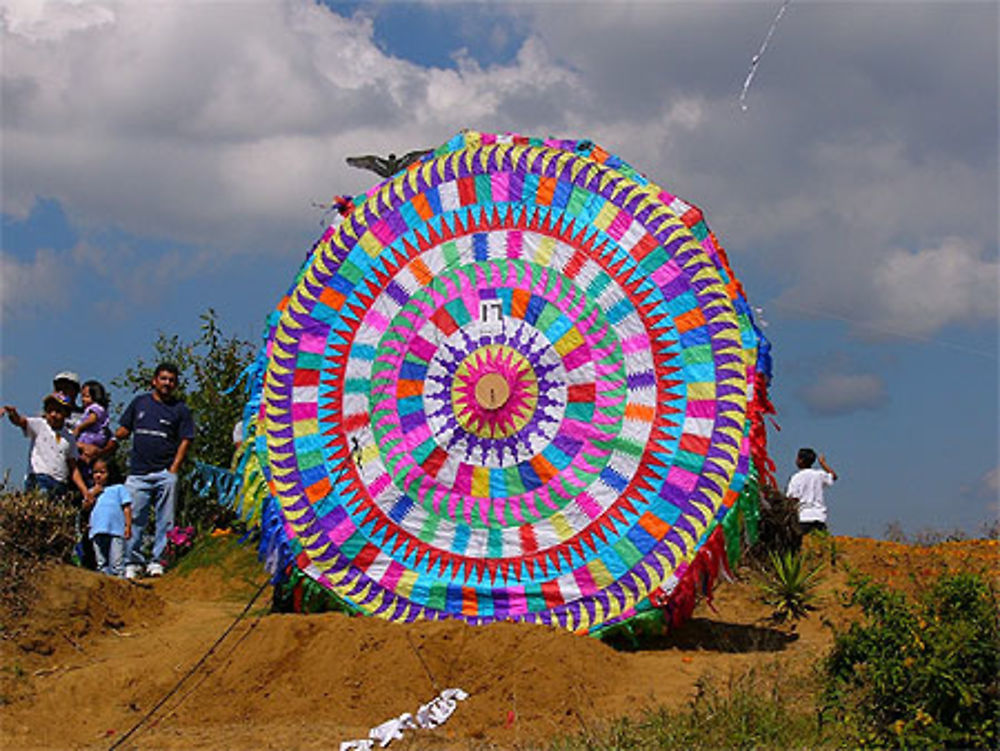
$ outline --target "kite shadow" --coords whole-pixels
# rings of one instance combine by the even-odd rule
[[[634,640],[623,638],[606,640],[609,645],[620,651],[639,651],[698,650],[730,653],[780,652],[800,637],[797,633],[759,625],[722,622],[705,618],[692,618],[681,626],[663,634],[645,634]]]

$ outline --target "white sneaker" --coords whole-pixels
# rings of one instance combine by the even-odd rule
[[[164,573],[164,568],[161,563],[156,562],[148,563],[146,570],[146,574],[150,577],[161,577]]]
[[[142,570],[140,566],[135,564],[130,564],[125,567],[124,578],[131,580],[137,579],[141,576]]]

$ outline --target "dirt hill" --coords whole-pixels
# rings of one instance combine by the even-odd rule
[[[712,608],[702,603],[690,623],[636,652],[618,651],[596,640],[542,627],[502,624],[477,629],[457,623],[395,624],[331,613],[311,616],[270,614],[266,593],[176,693],[124,744],[124,748],[330,749],[347,739],[367,737],[368,729],[430,700],[443,688],[460,687],[470,694],[447,723],[432,731],[410,731],[390,748],[536,748],[555,736],[586,732],[593,724],[655,705],[684,706],[690,699],[701,676],[726,678],[758,664],[794,676],[809,672],[833,641],[830,625],[843,625],[851,616],[836,596],[847,589],[848,570],[856,570],[913,592],[944,567],[999,571],[997,541],[975,541],[920,547],[851,538],[833,538],[833,562],[830,549],[811,551],[827,561],[817,609],[794,630],[774,627],[747,576],[719,586]],[[232,624],[265,578],[250,550],[222,537],[163,578],[135,584],[68,567],[52,567],[39,579],[40,594],[27,616],[5,622],[0,649],[0,745],[4,748],[88,749],[110,747],[161,700]]]

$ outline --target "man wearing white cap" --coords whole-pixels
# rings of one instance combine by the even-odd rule
[[[83,410],[77,403],[77,398],[80,392],[80,379],[76,372],[65,370],[56,374],[53,379],[53,389],[55,393],[60,393],[68,398],[70,412],[65,423],[68,430],[72,432],[82,417]]]
[[[77,373],[69,370],[64,370],[57,373],[53,378],[53,385],[54,393],[64,396],[67,400],[68,412],[65,421],[66,428],[71,434],[75,434],[75,429],[84,416],[84,409],[76,402],[81,390],[81,383]],[[83,566],[90,569],[96,569],[96,559],[87,530],[90,512],[89,504],[86,504],[77,510],[76,530],[79,541],[77,545],[77,554]],[[78,468],[85,482],[88,486],[91,481],[89,470],[86,462],[78,462]]]

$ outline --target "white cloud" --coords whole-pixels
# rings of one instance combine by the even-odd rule
[[[346,18],[307,0],[272,3],[123,4],[110,19],[70,34],[48,5],[27,20],[7,21],[4,39],[4,164],[5,210],[23,216],[38,196],[54,197],[83,226],[116,226],[134,233],[232,249],[247,248],[247,238],[256,238],[256,248],[300,225],[312,201],[367,188],[372,176],[346,167],[345,155],[436,146],[464,127],[503,129],[539,125],[548,105],[586,97],[574,73],[552,62],[537,41],[526,42],[511,65],[483,68],[466,59],[457,69],[424,68],[382,52],[374,42],[371,19]]]
[[[65,307],[67,301],[65,297],[71,277],[71,272],[60,255],[50,249],[42,249],[29,261],[21,261],[7,253],[0,252],[0,312],[5,320],[33,314],[39,311]]]
[[[984,509],[986,516],[982,528],[986,529],[1000,524],[1000,467],[995,466],[971,482],[962,483],[959,488],[961,496],[977,504],[985,502]]]
[[[949,238],[938,246],[914,252],[896,251],[885,257],[873,270],[873,282],[877,295],[877,305],[884,310],[886,329],[920,335],[931,333],[949,324],[996,319],[998,312],[998,260],[984,258],[981,250],[963,238]]]
[[[898,252],[964,246],[964,255],[951,249],[943,261],[988,274],[974,298],[986,298],[995,270],[997,239],[997,163],[996,8],[948,3],[842,5],[836,2],[793,5],[786,14],[757,72],[746,113],[737,107],[740,85],[775,9],[762,4],[625,4],[594,6],[570,21],[559,4],[538,4],[539,34],[552,43],[551,55],[569,61],[614,115],[596,118],[597,128],[614,136],[657,127],[649,112],[660,104],[697,92],[702,110],[696,130],[660,139],[659,149],[633,148],[628,136],[607,142],[670,188],[700,205],[725,246],[738,251],[732,258],[737,272],[752,282],[752,271],[782,285],[779,301],[807,313],[857,321],[859,334],[888,326],[925,336],[948,324],[996,320],[996,310],[937,298],[918,322],[907,319],[906,299],[923,293],[910,275],[890,284],[895,301],[887,307],[873,274],[898,265]],[[945,23],[967,41],[958,51],[934,30]],[[605,40],[622,39],[624,48]]]
[[[0,7],[0,16],[6,29],[12,33],[32,41],[56,41],[71,33],[94,27],[113,23],[115,15],[112,10],[101,5],[83,0],[5,0]]]
[[[868,374],[824,373],[801,390],[800,397],[812,413],[821,416],[840,416],[863,410],[876,410],[884,406],[888,401],[885,383],[878,375]]]
[[[950,324],[978,324],[997,320],[997,196],[995,172],[934,153],[915,158],[899,140],[863,138],[817,143],[804,174],[815,176],[815,183],[781,196],[774,208],[746,222],[753,236],[799,239],[792,247],[779,242],[768,255],[771,262],[783,268],[793,279],[778,301],[812,315],[838,317],[854,324],[854,333],[873,339],[886,335],[931,336]]]
[[[994,467],[984,474],[980,481],[980,486],[986,494],[996,498],[1000,493],[1000,467]]]
[[[197,253],[287,252],[290,240],[316,228],[311,202],[367,189],[373,176],[344,165],[347,154],[397,152],[438,145],[462,128],[588,137],[624,157],[663,186],[702,207],[752,294],[754,273],[777,283],[781,300],[797,307],[926,336],[946,325],[995,318],[997,232],[996,91],[969,81],[996,81],[995,11],[985,6],[851,6],[803,3],[788,12],[756,76],[748,113],[738,108],[739,87],[774,9],[760,4],[619,3],[587,6],[586,12],[570,13],[560,4],[533,3],[498,6],[483,34],[501,45],[504,35],[526,33],[515,57],[506,64],[483,65],[454,49],[455,68],[424,66],[393,56],[374,41],[378,14],[345,17],[312,0],[264,2],[42,3],[20,0],[4,4],[2,144],[4,212],[23,217],[39,196],[57,199],[78,228],[115,228],[196,246]],[[944,20],[963,43],[957,48],[937,32]],[[413,28],[431,42],[431,28]]]

